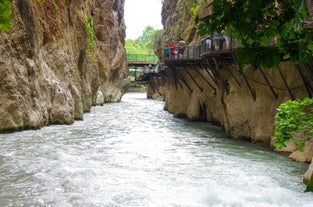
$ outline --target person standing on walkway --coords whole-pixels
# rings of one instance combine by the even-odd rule
[[[174,42],[172,41],[169,46],[170,47],[171,55],[172,58],[176,59],[176,46]]]
[[[206,44],[205,52],[210,52],[212,49],[212,42],[210,38],[211,37],[207,37],[205,40],[205,46]]]
[[[165,49],[165,59],[169,59],[170,58],[171,50],[170,46],[168,44]]]
[[[224,30],[222,30],[222,37],[225,41],[226,45],[226,49],[230,49],[230,40],[231,40],[229,35],[227,33],[226,29]],[[223,49],[225,49],[224,47]]]
[[[183,54],[186,47],[186,42],[182,37],[178,43],[178,55],[181,60],[183,58]]]

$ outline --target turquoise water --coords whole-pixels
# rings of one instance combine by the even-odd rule
[[[308,164],[298,163],[288,160],[285,154],[276,153],[266,146],[251,144],[244,141],[233,140],[226,137],[222,129],[203,123],[194,123],[175,118],[163,109],[163,102],[145,99],[146,95],[141,93],[129,93],[124,96],[121,103],[114,103],[92,108],[91,113],[85,114],[84,121],[78,121],[72,126],[51,126],[40,129],[0,135],[0,207],[13,206],[101,207],[168,207],[271,207],[282,206],[291,207],[300,206],[306,207],[313,206],[313,193],[303,193],[305,187],[301,181]]]

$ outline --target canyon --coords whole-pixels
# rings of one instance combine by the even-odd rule
[[[10,32],[0,31],[0,71],[1,75],[0,90],[0,133],[29,129],[36,129],[53,124],[71,124],[76,120],[83,120],[83,114],[90,111],[92,106],[104,104],[108,102],[119,102],[129,86],[130,81],[124,45],[126,26],[124,22],[124,0],[103,1],[99,0],[74,1],[70,0],[61,1],[51,0],[12,0],[12,27]],[[298,66],[288,61],[281,62],[278,68],[267,70],[253,70],[245,68],[244,75],[240,74],[236,62],[226,63],[220,58],[215,68],[181,69],[170,67],[166,69],[170,76],[153,80],[148,88],[148,97],[165,100],[164,109],[178,117],[196,121],[203,121],[222,126],[230,137],[237,139],[247,139],[255,143],[264,143],[273,147],[273,134],[275,127],[274,117],[280,104],[286,100],[302,98],[310,95],[304,80],[306,80]],[[180,37],[185,39],[189,45],[198,45],[203,38],[196,33],[199,19],[209,12],[205,5],[210,1],[180,1],[164,0],[162,14],[164,29],[164,35],[157,51],[161,51],[170,41],[178,41]],[[306,183],[313,179],[313,143],[307,142],[304,153],[299,153],[292,142],[284,149],[275,150],[291,152],[290,158],[297,161],[311,163],[304,179]],[[202,5],[196,12],[190,10],[190,6],[198,3]],[[159,56],[162,61],[163,56],[160,52]]]

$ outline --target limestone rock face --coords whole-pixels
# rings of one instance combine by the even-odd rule
[[[44,1],[22,0],[12,0],[13,18],[11,33],[0,31],[0,71],[1,75],[0,90],[0,132],[33,128],[38,128],[50,124],[71,124],[74,120],[83,118],[83,113],[89,111],[92,105],[113,101],[119,101],[127,89],[129,84],[128,72],[124,49],[125,29],[123,16],[124,6],[124,0],[103,1],[99,0],[75,1],[71,0],[59,1],[48,0]],[[88,27],[94,28],[95,33],[94,37],[88,39]],[[86,22],[89,17],[93,20],[90,25]],[[91,49],[87,50],[87,45],[92,45]]]
[[[308,169],[304,176],[303,181],[306,185],[307,184],[311,181],[312,183],[313,179],[313,162],[312,160],[311,164],[310,164]]]
[[[305,145],[304,150],[303,152],[297,151],[292,152],[289,156],[290,159],[300,162],[305,162],[310,163],[312,161],[313,153],[313,141],[311,138]]]
[[[147,97],[152,99],[163,100],[164,100],[165,93],[166,89],[167,78],[164,76],[159,76],[161,77],[156,77],[151,80],[147,86]]]
[[[185,70],[179,69],[169,68],[168,73],[170,78],[166,89],[165,100],[165,108],[175,115],[179,114],[191,119],[204,119],[222,126],[226,129],[227,134],[235,138],[246,138],[250,139],[254,142],[261,142],[270,144],[275,126],[274,119],[279,104],[291,98],[302,98],[308,95],[301,74],[298,69],[293,63],[287,62],[282,62],[278,69],[252,71],[251,69],[245,67],[245,76],[240,75],[238,67],[235,62],[231,63],[218,59],[215,65],[207,67],[189,69],[187,73]],[[178,35],[189,40],[187,44],[192,45],[200,44],[202,37],[188,28],[197,26],[199,18],[203,17],[211,12],[205,5],[211,1],[176,1],[165,0],[163,5],[162,16],[162,20],[165,29],[164,36],[164,40],[170,39],[178,43]],[[190,13],[190,9],[195,2],[199,5],[203,5],[199,9],[197,14]],[[187,29],[190,33],[183,33]],[[190,68],[187,64],[185,69]]]
[[[165,98],[165,108],[175,115],[184,113],[186,117],[194,120],[201,119],[220,125],[224,127],[228,135],[234,138],[245,138],[250,139],[254,142],[261,142],[270,144],[275,126],[274,117],[277,111],[277,107],[285,100],[290,99],[290,96],[287,90],[275,90],[279,94],[276,98],[259,71],[246,71],[247,82],[245,82],[245,78],[241,76],[235,66],[229,66],[231,67],[219,68],[219,78],[216,83],[211,78],[204,69],[196,71],[191,69],[188,74],[183,70],[175,70],[179,75],[178,83],[171,81],[168,82]],[[281,63],[281,69],[290,87],[294,88],[298,87],[301,81],[301,77],[295,67],[290,63]],[[269,80],[273,80],[272,85],[276,88],[284,88],[284,84],[277,70],[264,71]],[[304,97],[306,88],[302,87],[292,92],[297,97]],[[201,77],[198,72],[202,73]],[[193,76],[193,80],[189,77]]]

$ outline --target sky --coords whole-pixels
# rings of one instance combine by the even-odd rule
[[[151,26],[155,28],[153,29],[162,29],[163,27],[161,21],[161,11],[162,5],[161,0],[125,0],[124,15],[126,27],[127,27],[126,32],[126,39],[135,39],[139,37],[142,33],[144,29],[147,26]]]

